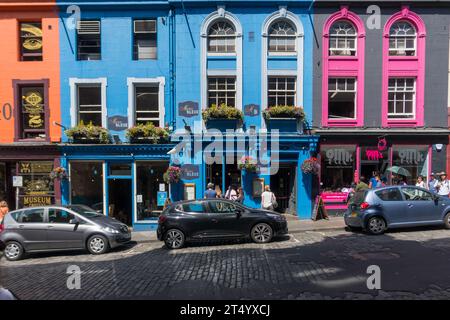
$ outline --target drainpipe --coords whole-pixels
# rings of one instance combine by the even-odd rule
[[[169,11],[169,57],[170,89],[170,108],[172,116],[171,125],[174,130],[176,126],[176,98],[175,100],[176,95],[175,93],[176,89],[175,84],[176,72],[175,68],[176,68],[176,41],[175,18],[175,9],[171,8]]]

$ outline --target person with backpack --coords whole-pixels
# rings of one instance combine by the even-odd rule
[[[273,192],[271,192],[269,184],[265,186],[265,191],[262,193],[261,198],[261,205],[262,209],[269,210],[274,210],[278,205],[276,201],[276,198]]]

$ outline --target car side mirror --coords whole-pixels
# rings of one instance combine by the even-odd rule
[[[242,215],[243,211],[240,209],[236,209],[235,214],[236,212],[237,217],[243,216]]]

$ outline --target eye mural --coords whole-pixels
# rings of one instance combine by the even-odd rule
[[[38,22],[31,22],[27,23],[21,23],[20,27],[21,49],[21,61],[38,61],[42,60],[43,45],[42,36],[42,23]]]

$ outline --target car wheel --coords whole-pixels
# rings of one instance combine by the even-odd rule
[[[444,218],[444,224],[446,229],[450,229],[450,212],[446,214]]]
[[[171,229],[166,232],[164,239],[165,244],[168,249],[179,249],[183,247],[185,243],[185,237],[184,233],[180,230],[176,229]]]
[[[379,235],[384,233],[386,229],[386,223],[384,219],[380,217],[373,217],[368,220],[366,230],[371,234],[375,235]]]
[[[257,243],[266,243],[270,242],[273,236],[273,231],[271,226],[265,223],[257,223],[251,230],[251,235],[250,235],[252,240]]]
[[[92,254],[97,255],[103,254],[107,252],[109,248],[109,244],[107,239],[104,236],[100,235],[95,235],[90,237],[87,243],[87,247],[88,251]]]
[[[9,241],[11,242],[7,242],[5,247],[4,254],[7,260],[11,261],[15,261],[19,260],[23,257],[24,253],[24,249],[22,245],[18,242],[14,241]]]

